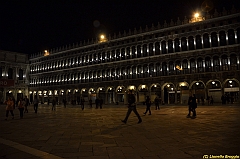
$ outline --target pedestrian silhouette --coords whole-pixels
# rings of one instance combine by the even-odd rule
[[[129,116],[133,110],[134,114],[135,113],[138,118],[139,121],[137,122],[140,123],[142,122],[142,120],[138,112],[137,113],[136,105],[135,101],[136,102],[135,96],[132,94],[132,90],[129,90],[128,93],[128,110],[126,116],[124,120],[121,120],[122,122],[126,124]]]

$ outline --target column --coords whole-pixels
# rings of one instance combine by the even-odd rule
[[[166,53],[167,55],[169,51],[168,50],[168,41],[166,41]]]
[[[204,73],[206,69],[205,68],[205,62],[204,58],[202,62],[203,64],[203,71]]]
[[[213,66],[214,68],[213,62],[213,58],[209,59],[211,60],[211,71],[210,69],[211,73],[214,69]]]
[[[203,34],[202,36],[201,34],[201,38],[202,48],[203,50],[204,47]]]
[[[186,37],[186,41],[187,45],[186,43],[187,49],[188,52],[189,48],[188,37],[187,39]]]
[[[217,34],[218,44],[219,47],[220,45],[220,43],[219,34]]]
[[[155,43],[153,43],[153,57],[155,54]]]
[[[130,55],[130,59],[132,59],[132,53],[133,55],[132,51],[132,47],[129,47]]]
[[[180,53],[182,51],[182,47],[180,46],[182,46],[181,41],[181,39],[179,39],[179,41]]]
[[[226,33],[226,45],[228,45],[229,44],[228,39],[228,33]]]
[[[173,54],[175,51],[175,41],[173,39],[172,43],[173,45]]]
[[[194,50],[196,50],[196,37],[193,37],[194,45]]]
[[[240,67],[239,64],[239,56],[237,56],[237,69],[238,71]],[[240,98],[239,97],[239,99],[240,99]]]
[[[238,31],[234,30],[235,43],[236,45],[237,43],[237,32]]]
[[[160,56],[162,54],[162,50],[161,41],[159,42],[159,46]]]
[[[149,56],[149,44],[147,44],[147,51],[146,49],[147,53],[147,56]]]
[[[209,37],[210,49],[212,46],[211,39],[211,35],[209,33]]]

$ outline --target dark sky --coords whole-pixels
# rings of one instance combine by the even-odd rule
[[[144,29],[146,25],[151,26],[152,24],[157,25],[157,23],[163,24],[166,19],[168,23],[172,18],[175,22],[178,17],[183,20],[184,16],[190,17],[194,11],[201,10],[201,6],[204,0],[138,0],[83,0],[28,0],[0,0],[0,50],[4,50],[20,52],[29,54],[39,52],[48,49],[59,47],[89,39],[96,38],[100,32],[105,32],[107,35],[116,33],[131,30],[135,28],[140,29],[140,25]],[[240,9],[240,0],[211,0],[214,8],[221,10],[224,5],[226,9],[230,9],[234,3],[235,8]],[[214,11],[213,8],[210,12]]]

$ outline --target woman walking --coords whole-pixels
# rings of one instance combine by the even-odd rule
[[[24,108],[25,102],[21,97],[18,103],[18,108],[20,112],[20,119],[24,118],[23,117]]]
[[[11,97],[9,97],[7,101],[5,101],[6,106],[7,104],[6,109],[6,119],[5,120],[9,119],[8,118],[9,111],[11,113],[12,117],[13,120],[14,118],[13,110],[14,108],[14,103]]]
[[[145,116],[148,111],[150,116],[151,114],[151,110],[150,109],[151,105],[151,101],[149,96],[147,96],[146,101],[146,110],[144,114],[145,114]]]

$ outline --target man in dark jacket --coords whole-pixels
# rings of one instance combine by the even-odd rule
[[[129,116],[131,114],[132,110],[136,115],[137,116],[139,121],[137,122],[140,123],[142,122],[142,120],[138,112],[137,111],[135,101],[136,103],[135,97],[132,93],[132,90],[129,90],[128,93],[128,110],[126,116],[124,120],[121,121],[126,124]]]
[[[193,118],[197,117],[196,116],[196,110],[197,106],[196,97],[194,93],[192,96],[189,96],[188,103],[189,108],[189,112],[187,116],[188,117],[190,117],[192,111],[193,113]]]

